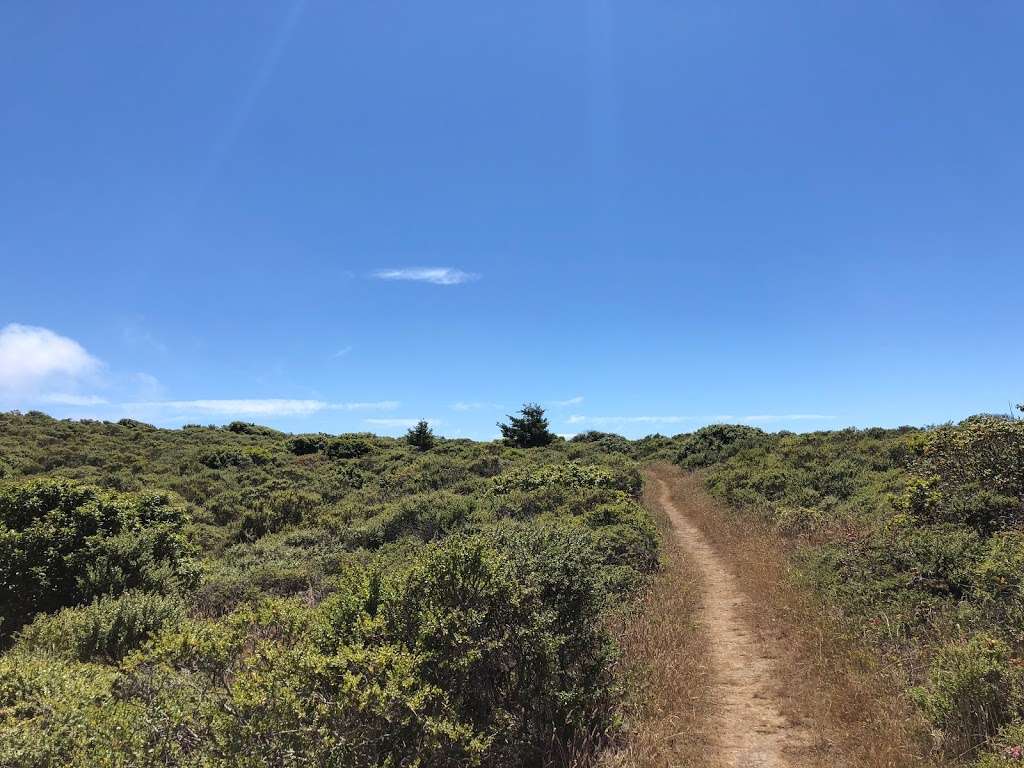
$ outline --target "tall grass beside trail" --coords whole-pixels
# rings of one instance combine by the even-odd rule
[[[701,632],[696,622],[701,600],[700,578],[685,556],[667,517],[659,511],[651,484],[645,483],[644,503],[653,513],[661,535],[662,569],[645,590],[642,599],[616,614],[614,633],[622,650],[619,663],[626,690],[623,712],[624,724],[621,735],[602,756],[598,764],[602,768],[671,768],[675,766],[697,768],[713,765],[714,747],[712,732],[711,672],[707,650],[708,638]]]

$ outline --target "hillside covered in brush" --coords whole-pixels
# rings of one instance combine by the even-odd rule
[[[568,764],[613,732],[618,685],[612,669],[617,652],[603,621],[657,568],[657,535],[646,510],[638,502],[641,480],[635,460],[591,442],[559,442],[530,450],[462,440],[399,440],[368,435],[291,435],[246,423],[165,430],[136,422],[59,421],[39,413],[0,415],[0,765],[361,766]]]

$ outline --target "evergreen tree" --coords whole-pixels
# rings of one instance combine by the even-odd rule
[[[433,447],[435,440],[435,436],[426,420],[420,420],[414,427],[408,430],[406,437],[406,441],[412,446],[422,451],[428,450]]]
[[[506,445],[523,448],[538,447],[550,444],[556,437],[548,429],[549,424],[544,415],[544,409],[536,403],[525,403],[520,412],[521,416],[508,416],[509,424],[498,423]]]

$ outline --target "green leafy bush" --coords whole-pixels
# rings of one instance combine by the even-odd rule
[[[244,514],[241,521],[240,536],[245,539],[255,539],[270,533],[279,531],[288,526],[298,524],[307,515],[320,505],[322,499],[317,495],[306,491],[289,490],[272,492],[268,497],[254,500],[252,508]]]
[[[175,625],[185,617],[185,605],[180,597],[132,591],[116,596],[103,596],[87,605],[63,609],[52,615],[39,614],[32,623],[23,628],[18,636],[17,648],[83,661],[99,660],[114,661],[122,658],[163,627]]]
[[[949,644],[939,650],[929,670],[926,684],[914,692],[918,702],[931,722],[942,731],[947,742],[945,746],[961,754],[984,743],[998,731],[1000,727],[1019,714],[1019,674],[1010,666],[1010,649],[1001,640],[987,635],[978,635],[966,641]]]
[[[451,537],[427,553],[420,563],[384,589],[381,610],[387,633],[423,659],[423,673],[427,682],[444,687],[457,712],[464,713],[475,732],[490,736],[491,764],[516,765],[541,763],[552,743],[578,740],[588,729],[605,726],[611,689],[610,663],[613,649],[598,620],[602,605],[596,560],[584,537],[559,531],[538,532],[529,528],[511,527],[501,533],[498,550],[481,538]]]
[[[518,469],[501,475],[495,479],[492,485],[493,493],[504,494],[517,490],[522,491],[530,491],[548,487],[555,487],[562,490],[579,490],[587,488],[612,488],[635,494],[639,490],[642,481],[635,467],[631,467],[628,473],[618,476],[609,468],[604,466],[574,462],[548,465],[535,469]]]
[[[317,453],[324,450],[328,442],[329,436],[321,433],[319,434],[311,434],[297,435],[290,439],[287,443],[288,450],[294,454],[299,456]]]
[[[15,629],[36,613],[51,611],[90,600],[104,594],[117,594],[133,588],[171,590],[187,586],[194,578],[194,568],[182,530],[186,520],[183,508],[172,504],[167,493],[122,494],[60,480],[41,479],[0,486],[0,614],[5,632]]]
[[[256,447],[244,447],[239,449],[227,448],[204,452],[198,458],[200,463],[212,469],[221,469],[231,467],[261,466],[272,462],[272,455],[267,449]]]
[[[30,768],[62,768],[66,766],[144,766],[161,757],[148,749],[147,739],[149,735],[143,708],[120,700],[111,692],[118,673],[111,668],[94,664],[81,664],[50,656],[10,652],[0,658],[0,765]]]
[[[621,436],[616,434],[590,430],[573,436],[570,440],[571,443],[583,443],[590,444],[603,452],[620,454],[632,457],[636,454],[633,442]]]
[[[1024,573],[1024,533],[1015,531],[998,534],[988,540],[984,554],[975,565],[972,581],[973,596],[979,606],[993,621],[1006,628],[1019,647],[1024,645]]]
[[[344,435],[328,441],[324,448],[325,455],[333,459],[349,459],[361,457],[371,452],[373,448],[369,441],[354,435]]]
[[[700,468],[721,462],[736,454],[742,449],[759,444],[766,437],[762,430],[748,426],[720,424],[702,428],[684,438],[675,461],[685,468]]]

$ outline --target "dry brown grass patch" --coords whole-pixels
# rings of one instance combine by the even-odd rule
[[[667,519],[650,497],[651,489],[645,488],[645,503],[655,517],[662,535],[664,569],[653,581],[637,607],[619,618],[614,632],[622,649],[621,671],[627,682],[627,695],[624,710],[624,733],[601,757],[597,764],[603,768],[698,768],[712,764],[712,741],[709,735],[709,695],[711,674],[707,660],[706,641],[696,623],[701,597],[699,577],[687,561]]]

